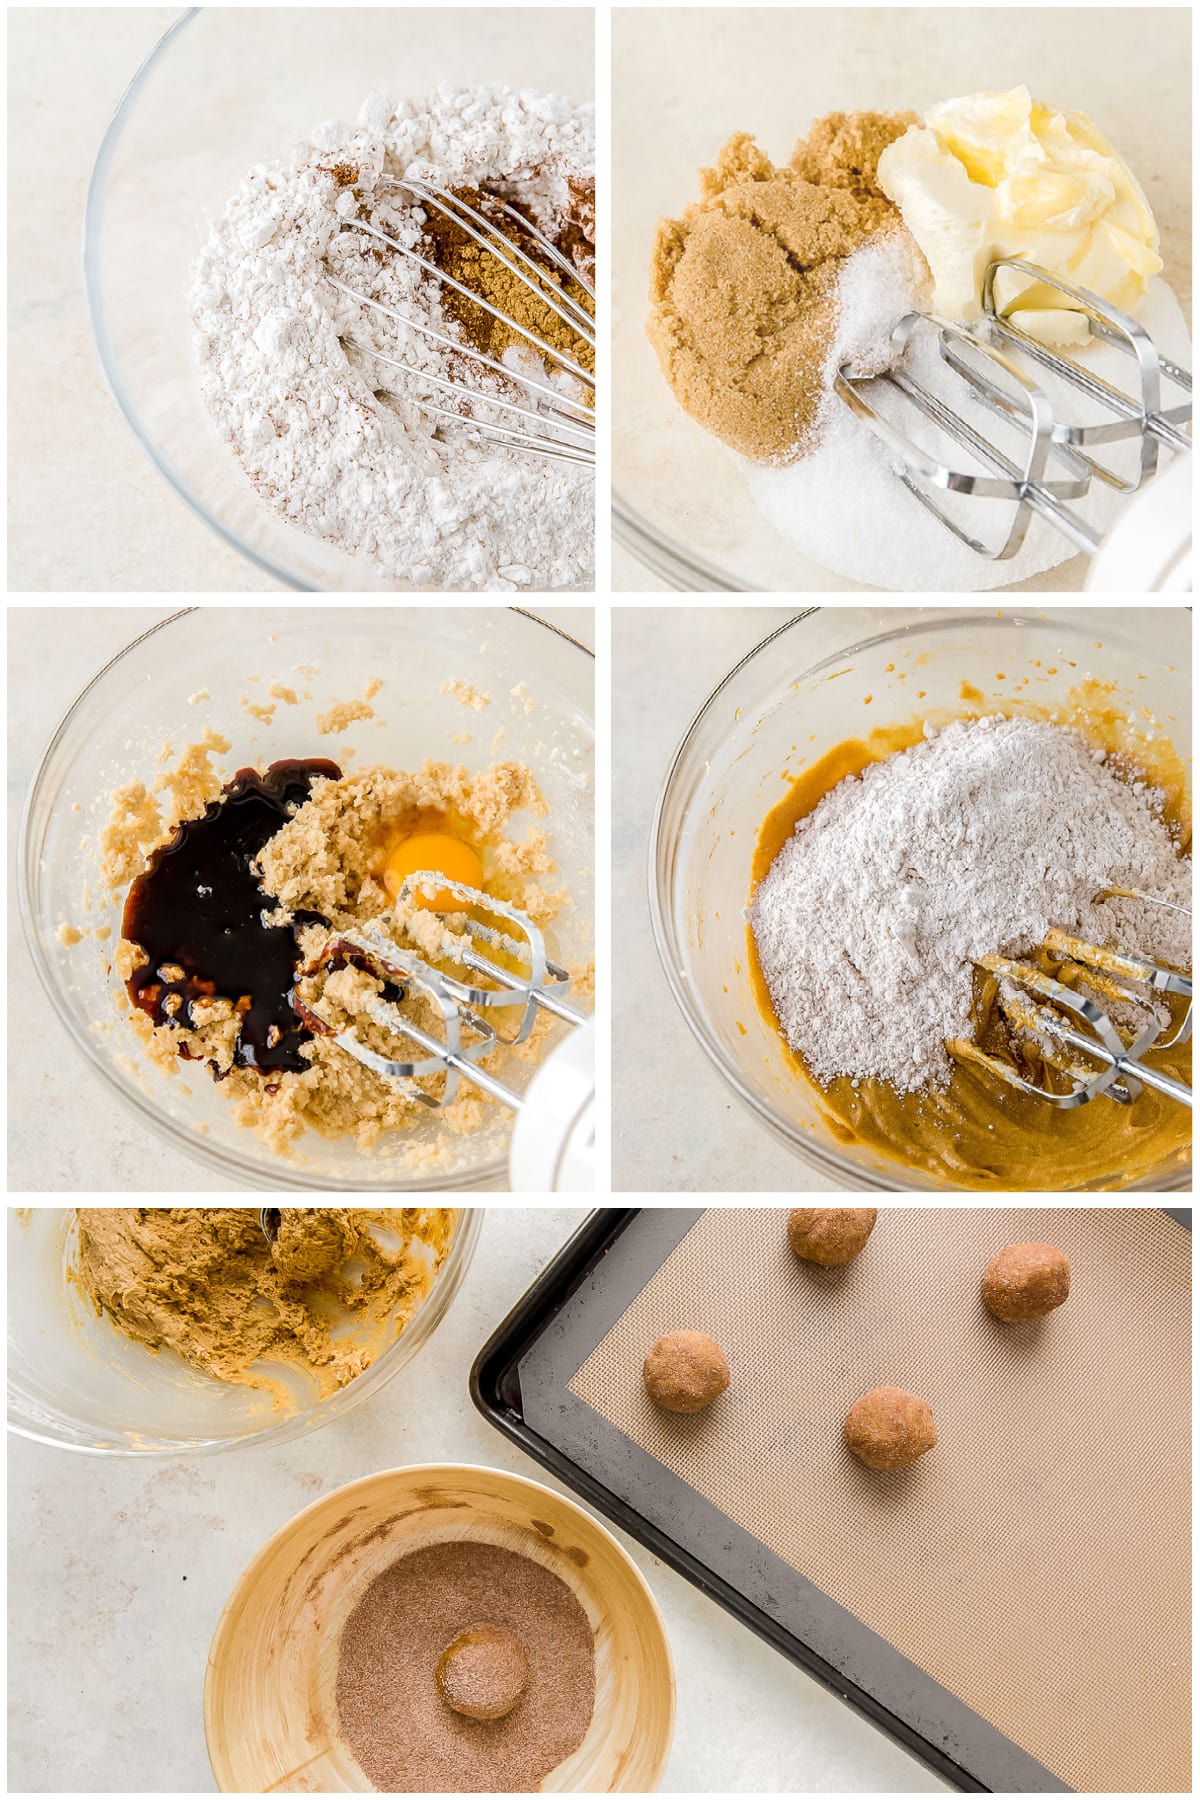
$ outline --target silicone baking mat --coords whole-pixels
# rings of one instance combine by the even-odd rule
[[[1007,1791],[1178,1791],[1190,1788],[1190,1232],[1162,1209],[932,1209],[884,1208],[866,1253],[844,1270],[818,1270],[790,1254],[784,1209],[643,1210],[628,1217],[597,1263],[546,1311],[509,1373],[525,1430],[556,1454],[545,1459],[691,1574],[761,1632],[855,1702],[959,1785]],[[885,1476],[863,1469],[843,1447],[840,1424],[855,1397],[879,1383],[906,1386],[932,1402],[940,1444],[909,1470]],[[1072,1298],[1037,1325],[1002,1327],[979,1304],[980,1272],[1003,1242],[1055,1241],[1073,1262]],[[641,1360],[661,1332],[686,1326],[710,1332],[727,1351],[733,1383],[709,1412],[689,1419],[662,1414],[643,1393]]]

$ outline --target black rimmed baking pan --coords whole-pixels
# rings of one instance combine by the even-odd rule
[[[1178,1791],[1190,1788],[1190,1213],[1158,1208],[915,1208],[884,1207],[865,1253],[844,1270],[817,1269],[790,1254],[783,1209],[609,1209],[590,1216],[484,1347],[471,1374],[472,1397],[487,1418],[559,1478],[958,1788],[976,1791]],[[907,1387],[931,1400],[939,1445],[908,1470],[882,1476],[863,1469],[844,1449],[840,1423],[855,1397],[883,1383]],[[1074,1288],[1067,1304],[1037,1324],[1002,1327],[979,1303],[980,1273],[994,1250],[1011,1241],[1053,1241],[1071,1258]],[[684,1419],[655,1409],[641,1386],[641,1358],[660,1333],[684,1326],[706,1331],[725,1348],[732,1385],[707,1413]]]

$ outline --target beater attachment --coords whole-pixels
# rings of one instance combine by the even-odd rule
[[[1043,1062],[1068,1078],[1062,1092],[1036,1084],[971,1040],[952,1040],[946,1048],[960,1060],[987,1069],[1012,1088],[1062,1109],[1078,1108],[1101,1094],[1127,1105],[1147,1086],[1190,1107],[1192,1092],[1185,1084],[1141,1061],[1148,1051],[1169,1049],[1191,1038],[1192,978],[1155,958],[1096,945],[1054,928],[1046,934],[1044,949],[1059,971],[1086,984],[1086,993],[1024,961],[991,955],[978,959],[976,966],[999,985],[995,1000],[1002,1015],[1018,1034],[1035,1039]],[[1147,902],[1190,917],[1189,910],[1132,888],[1108,887],[1095,897],[1097,902],[1114,897]],[[1156,993],[1187,998],[1179,1021],[1166,1020],[1154,1003]],[[1123,1011],[1131,1007],[1140,1025],[1124,1036],[1101,1001]]]
[[[342,226],[378,241],[496,319],[528,344],[538,369],[516,367],[329,276],[333,287],[353,300],[525,390],[532,404],[482,391],[468,383],[440,376],[357,338],[345,336],[347,347],[403,375],[413,376],[469,407],[466,413],[422,399],[416,403],[427,413],[533,456],[590,466],[595,462],[595,407],[568,390],[578,383],[594,398],[596,378],[581,363],[422,255],[368,220],[346,219]],[[411,194],[421,207],[441,214],[490,254],[568,327],[582,346],[595,350],[595,319],[568,284],[594,304],[595,286],[527,219],[505,201],[488,195],[488,205],[513,223],[512,234],[452,190],[384,176],[380,182]],[[516,231],[526,236],[563,279],[557,282],[516,242]]]
[[[983,287],[981,321],[971,329],[933,315],[911,313],[898,320],[891,337],[896,364],[882,374],[863,376],[845,364],[834,379],[834,390],[896,458],[895,473],[912,494],[969,549],[993,561],[1011,558],[1021,548],[1034,513],[1042,517],[1080,549],[1091,554],[1101,547],[1101,535],[1066,502],[1086,496],[1094,480],[1125,494],[1135,491],[1157,471],[1163,451],[1190,451],[1191,381],[1189,373],[1158,353],[1145,328],[1118,308],[1022,259],[1007,256],[990,264]],[[1004,269],[1059,292],[1087,322],[1089,339],[1131,358],[1136,367],[1135,392],[1128,393],[1074,359],[1050,349],[1001,314],[996,297],[996,277]],[[934,333],[940,361],[966,384],[966,393],[1009,431],[1007,449],[980,430],[945,396],[906,368],[906,355],[922,333]],[[894,395],[975,460],[984,473],[953,467],[894,423],[873,403],[878,389]],[[1009,531],[998,548],[990,548],[950,512],[930,490],[1012,503]],[[1091,453],[1100,447],[1131,442],[1137,455],[1134,473],[1122,475]],[[1171,405],[1164,401],[1164,382],[1184,396]],[[1051,391],[1039,383],[1038,374],[1051,377]]]
[[[432,1109],[447,1106],[456,1098],[461,1077],[517,1112],[524,1097],[480,1064],[492,1051],[525,1043],[543,1010],[570,1025],[582,1025],[585,1016],[568,1001],[570,975],[548,957],[542,931],[520,910],[433,870],[411,874],[396,897],[401,906],[428,894],[448,892],[470,910],[450,915],[462,925],[461,932],[444,923],[433,961],[398,943],[385,917],[331,938],[306,975],[325,965],[351,962],[385,983],[387,991],[364,1003],[365,1014],[407,1054],[394,1056],[369,1047],[353,1029],[336,1024],[322,1005],[302,1002],[293,994],[293,1005],[313,1032],[326,1036],[381,1077],[400,1083],[411,1098]],[[437,1075],[445,1078],[440,1094],[432,1095],[420,1082]],[[411,1015],[419,1001],[424,1023]],[[413,1058],[410,1046],[423,1053]]]

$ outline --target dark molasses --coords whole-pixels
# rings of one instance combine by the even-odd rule
[[[299,954],[294,925],[269,925],[263,920],[278,904],[264,892],[253,864],[260,851],[308,796],[315,778],[340,779],[341,769],[330,760],[310,759],[276,761],[261,775],[253,769],[241,769],[199,818],[178,825],[170,842],[151,853],[146,870],[132,883],[124,909],[123,936],[146,951],[148,960],[126,983],[132,1001],[158,1025],[190,1026],[193,1000],[228,999],[241,1017],[235,1061],[260,1069],[298,1071],[309,1066],[300,1052],[312,1035],[292,1007],[291,996]],[[311,922],[319,916],[306,913],[295,922]]]

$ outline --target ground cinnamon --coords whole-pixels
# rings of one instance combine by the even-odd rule
[[[476,241],[460,224],[430,206],[425,231],[427,252],[438,267],[506,316],[567,355],[590,372],[594,370],[594,351],[583,338],[493,252]],[[499,360],[510,347],[530,348],[521,334],[467,297],[444,284],[443,303],[474,347]],[[496,226],[534,263],[548,293],[557,298],[564,280],[533,238],[507,214],[496,213]],[[564,241],[556,246],[580,267],[580,253],[590,217],[593,236],[591,254],[594,259],[594,189],[589,211],[586,193],[572,191],[572,215],[564,224]],[[488,196],[473,189],[458,189],[455,196],[486,216],[494,210]],[[569,297],[593,312],[591,301],[572,283]]]
[[[346,1621],[340,1645],[336,1692],[341,1737],[376,1790],[388,1792],[523,1792],[537,1789],[546,1775],[579,1747],[591,1721],[595,1698],[595,1650],[589,1619],[565,1581],[530,1558],[482,1541],[460,1540],[436,1544],[401,1557],[373,1582]],[[471,1719],[452,1709],[438,1691],[437,1666],[446,1647],[482,1621],[513,1633],[520,1641],[529,1668],[525,1690],[511,1711],[496,1719]]]

